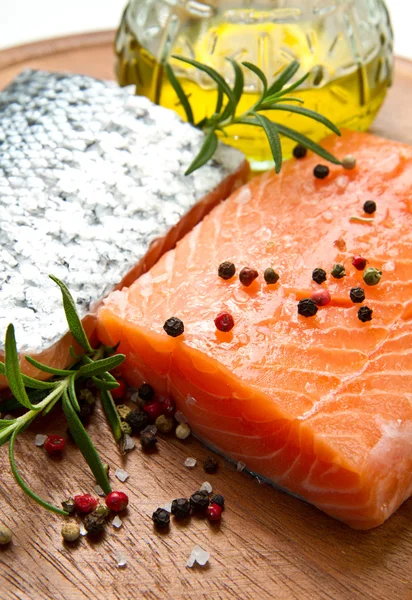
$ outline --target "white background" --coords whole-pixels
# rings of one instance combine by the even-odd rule
[[[127,0],[0,0],[0,49],[27,42],[35,41],[49,37],[54,37],[88,31],[116,28]],[[411,32],[412,12],[412,0],[386,0],[391,15],[395,34],[395,52],[400,55],[412,58],[412,36]]]

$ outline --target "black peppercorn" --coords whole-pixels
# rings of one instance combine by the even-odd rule
[[[372,320],[372,316],[373,310],[366,306],[363,306],[359,309],[358,314],[358,318],[363,322],[367,322]]]
[[[171,512],[177,519],[182,519],[190,516],[191,512],[191,506],[189,500],[185,498],[180,498],[172,501]]]
[[[204,471],[209,474],[214,474],[218,470],[219,464],[217,460],[213,457],[212,456],[208,456],[205,460],[203,464]]]
[[[346,274],[345,267],[341,264],[335,264],[332,270],[331,271],[331,275],[336,279],[341,279],[346,276]]]
[[[312,278],[316,283],[321,284],[326,281],[327,277],[326,271],[321,268],[315,268],[312,273]]]
[[[82,422],[87,419],[90,415],[92,411],[91,405],[80,403],[79,402],[80,410],[78,414],[79,417]]]
[[[156,445],[158,442],[158,440],[155,434],[151,431],[142,431],[140,437],[140,443],[143,450],[146,451],[154,449]]]
[[[296,159],[300,159],[305,157],[307,154],[307,149],[303,146],[299,144],[295,146],[293,150],[293,155]]]
[[[170,317],[164,324],[163,328],[169,336],[174,337],[178,337],[184,333],[184,324],[180,319],[175,317]]]
[[[279,279],[279,275],[273,270],[275,269],[268,267],[264,272],[264,278],[266,283],[269,284],[276,284]]]
[[[200,490],[192,494],[190,498],[190,505],[194,511],[205,511],[209,505],[209,497],[208,493],[204,490]]]
[[[92,513],[84,517],[84,526],[88,533],[92,535],[97,535],[103,532],[106,524],[106,520],[104,516],[100,514]]]
[[[325,165],[317,165],[314,169],[313,173],[316,179],[325,179],[329,174],[329,169],[330,168]]]
[[[84,388],[79,392],[78,396],[79,404],[82,405],[82,404],[87,405],[93,408],[96,402],[96,398],[95,396],[90,389],[86,388]]]
[[[250,286],[254,280],[258,277],[258,272],[254,269],[247,267],[243,267],[245,268],[242,268],[239,274],[239,279],[242,284],[246,287]]]
[[[170,515],[165,509],[159,508],[152,514],[152,519],[155,526],[159,528],[164,528],[168,526],[170,522]]]
[[[350,291],[350,298],[352,302],[357,303],[362,303],[365,299],[365,294],[364,290],[360,287],[355,287],[357,288],[352,288]]]
[[[216,504],[222,508],[223,510],[224,508],[225,503],[224,499],[224,496],[220,494],[219,494],[212,496],[210,503],[212,504]]]
[[[317,314],[318,308],[316,302],[311,299],[307,298],[299,301],[298,306],[298,314],[303,316],[306,317],[311,317]]]
[[[153,400],[155,393],[155,392],[152,386],[146,383],[143,383],[139,388],[137,393],[138,393],[139,398],[145,402],[149,402]]]
[[[61,503],[64,510],[70,514],[73,514],[75,511],[75,506],[74,499],[72,498],[68,498],[70,499],[64,501]]]
[[[137,409],[128,413],[125,420],[129,424],[131,428],[133,433],[138,433],[142,431],[148,424],[148,416],[146,412]]]
[[[235,264],[229,261],[224,261],[219,265],[218,272],[218,276],[225,280],[231,279],[235,274],[236,270]]]
[[[376,212],[376,204],[374,201],[370,200],[369,200],[364,203],[363,208],[364,212],[368,214],[372,214]]]

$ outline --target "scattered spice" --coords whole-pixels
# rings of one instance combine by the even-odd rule
[[[6,545],[10,543],[12,538],[12,533],[10,529],[6,526],[4,524],[0,524],[0,544],[1,546]]]
[[[146,429],[141,432],[140,438],[140,442],[141,446],[144,451],[148,451],[154,449],[158,441],[156,434],[146,428]]]
[[[222,509],[218,504],[211,504],[207,509],[207,516],[210,521],[218,521],[221,519]]]
[[[236,466],[236,470],[239,472],[241,472],[246,468],[246,464],[244,462],[240,461],[238,461]]]
[[[376,212],[377,207],[375,202],[371,200],[369,200],[364,203],[363,208],[364,212],[368,214],[372,214]]]
[[[190,496],[190,505],[194,511],[202,511],[206,510],[209,505],[209,494],[204,490],[199,490]]]
[[[110,512],[109,508],[106,505],[100,504],[99,505],[94,512],[94,514],[97,514],[107,518],[110,513]]]
[[[127,495],[123,492],[119,491],[111,491],[107,496],[105,501],[107,506],[111,511],[115,512],[119,512],[124,510],[128,505],[129,500]]]
[[[117,514],[114,519],[112,521],[112,525],[117,529],[118,529],[122,527],[123,522]]]
[[[258,272],[255,269],[247,267],[243,267],[240,272],[239,275],[239,279],[242,284],[246,287],[249,287],[258,276]]]
[[[224,496],[220,494],[217,494],[212,497],[210,502],[213,504],[219,505],[223,510],[224,508],[225,503],[224,499]]]
[[[329,304],[331,300],[331,297],[329,291],[325,289],[321,289],[323,290],[318,290],[312,293],[311,295],[311,299],[319,306],[324,306]]]
[[[213,474],[217,472],[219,465],[218,461],[213,457],[212,456],[208,456],[205,460],[203,464],[203,468],[205,472],[209,474]]]
[[[269,267],[264,271],[264,278],[266,283],[270,285],[271,284],[276,284],[279,279],[279,275],[278,274],[273,268]]]
[[[356,216],[351,216],[349,219],[350,222],[369,223],[374,223],[374,219],[372,218],[367,218],[358,216],[354,215]]]
[[[109,476],[110,470],[110,465],[107,463],[103,463],[104,472],[105,471],[107,476]]]
[[[75,512],[76,508],[76,506],[73,498],[69,498],[61,503],[64,510],[70,514],[72,514]]]
[[[328,176],[330,171],[328,166],[318,164],[314,169],[313,173],[316,179],[324,179]]]
[[[132,429],[130,425],[125,421],[121,421],[121,429],[124,434],[130,436],[132,433]]]
[[[176,411],[175,416],[176,421],[179,423],[188,423],[188,420],[186,416],[180,411]]]
[[[199,491],[205,491],[209,494],[211,494],[213,490],[212,485],[208,482],[206,481],[200,486]]]
[[[229,332],[234,326],[234,320],[232,316],[228,313],[226,312],[221,312],[214,320],[214,322],[217,329],[222,332]]]
[[[165,433],[165,434],[169,433],[173,430],[174,426],[174,423],[172,419],[167,417],[163,414],[156,419],[155,424],[155,425],[157,429],[160,433]]]
[[[145,402],[149,402],[154,399],[155,392],[152,386],[147,383],[143,383],[139,388],[137,392],[139,397]]]
[[[307,153],[307,148],[299,144],[295,146],[293,150],[293,154],[294,158],[299,159],[306,157]]]
[[[184,462],[184,466],[187,468],[194,468],[196,465],[197,461],[196,459],[192,457],[187,457]]]
[[[331,275],[336,279],[341,279],[346,276],[346,274],[344,266],[341,264],[335,264],[331,271]]]
[[[39,447],[43,446],[43,445],[46,440],[48,436],[43,434],[37,434],[34,441],[35,445]]]
[[[79,403],[80,405],[85,404],[83,405],[87,405],[90,407],[94,407],[96,402],[96,398],[95,396],[90,389],[86,388],[83,388],[79,393],[79,398],[78,396]]]
[[[119,551],[120,552],[116,552],[115,557],[116,562],[118,567],[121,568],[125,567],[127,565],[127,561],[126,557],[123,553]]]
[[[349,170],[353,169],[355,168],[357,163],[356,158],[352,155],[347,155],[342,159],[341,163],[343,168]]]
[[[80,513],[85,514],[89,513],[95,510],[98,504],[98,500],[89,494],[79,494],[74,497],[74,502],[75,510]]]
[[[382,271],[376,268],[372,267],[368,267],[364,272],[363,275],[363,279],[365,283],[369,286],[373,286],[378,284],[380,281],[382,277]]]
[[[130,425],[133,433],[139,433],[147,426],[149,421],[147,413],[138,409],[132,411],[128,414],[126,418],[126,422]]]
[[[195,562],[200,566],[205,566],[210,558],[210,553],[204,550],[198,546],[195,546],[190,555],[187,561],[186,566],[192,568]]]
[[[131,408],[128,406],[124,404],[120,404],[118,405],[117,406],[117,411],[121,419],[126,420],[126,419],[128,415],[131,411]]]
[[[305,317],[311,317],[315,316],[318,311],[318,308],[314,300],[307,298],[299,301],[298,306],[298,314]]]
[[[61,531],[61,534],[64,540],[69,542],[73,542],[77,540],[80,536],[80,528],[78,524],[74,522],[69,522],[71,523],[67,523],[63,524]]]
[[[117,379],[117,381],[119,385],[118,387],[111,390],[111,394],[114,400],[122,400],[126,392],[126,386],[125,382],[121,379]]]
[[[355,287],[357,288],[352,288],[350,291],[350,298],[352,302],[357,303],[362,303],[365,299],[365,293],[362,287]]]
[[[147,414],[149,422],[154,423],[158,417],[162,414],[162,406],[160,402],[158,401],[154,401],[156,402],[152,402],[149,404],[145,404],[143,408],[144,412]]]
[[[312,278],[316,283],[321,284],[325,282],[327,278],[327,275],[325,270],[321,268],[315,268],[312,273]]]
[[[121,468],[117,468],[115,472],[115,475],[117,479],[123,483],[124,482],[129,478],[129,473],[123,469]]]
[[[235,264],[229,261],[224,261],[219,265],[218,272],[218,276],[225,280],[229,280],[230,279],[235,275],[236,269]]]
[[[153,513],[152,518],[153,522],[156,527],[160,528],[164,528],[168,526],[170,522],[170,517],[169,513],[165,510],[161,508],[159,508]]]
[[[165,397],[161,402],[162,410],[162,414],[166,416],[167,417],[172,417],[175,415],[176,409],[176,405],[173,399],[169,397]]]
[[[124,435],[124,439],[123,450],[126,451],[124,452],[133,450],[135,447],[135,442],[133,438],[130,435],[126,434]]]
[[[106,524],[106,520],[104,516],[100,514],[93,513],[86,516],[84,520],[84,526],[87,531],[89,535],[97,535],[103,532],[105,528]]]
[[[186,423],[180,423],[177,427],[175,433],[176,437],[181,440],[185,440],[186,439],[190,436],[191,432],[191,430],[188,424]]]
[[[359,310],[358,313],[358,317],[360,321],[365,322],[371,321],[372,319],[373,310],[366,306],[362,306]]]
[[[191,505],[188,499],[184,498],[180,498],[172,501],[171,510],[172,515],[174,515],[177,519],[181,519],[189,517],[191,513]]]
[[[56,455],[60,454],[64,451],[66,444],[66,439],[58,435],[49,435],[44,443],[44,447],[49,455]]]
[[[345,240],[341,237],[334,241],[333,245],[338,248],[341,252],[345,252],[346,250],[346,244]]]
[[[176,317],[172,317],[165,321],[163,328],[168,335],[172,337],[178,337],[184,333],[184,325],[182,321]]]
[[[367,262],[368,261],[364,258],[360,256],[354,256],[352,260],[352,264],[357,270],[362,271],[365,269]]]
[[[94,488],[95,493],[98,493],[96,494],[102,497],[106,495],[101,487],[102,486],[96,485]]]

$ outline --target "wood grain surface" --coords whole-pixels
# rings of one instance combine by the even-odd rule
[[[12,529],[14,536],[10,547],[0,547],[0,599],[5,600],[103,600],[107,599],[258,600],[348,600],[361,598],[371,600],[412,600],[412,501],[407,501],[386,524],[370,532],[357,532],[323,514],[315,508],[244,473],[239,473],[231,463],[221,460],[218,474],[206,475],[200,465],[209,452],[194,439],[180,442],[172,437],[161,439],[156,454],[146,455],[137,447],[124,459],[117,451],[103,416],[98,409],[90,422],[89,430],[103,459],[111,465],[112,488],[126,491],[130,498],[130,505],[120,531],[109,525],[104,539],[93,543],[86,536],[74,545],[63,543],[59,533],[64,519],[45,511],[29,500],[15,483],[9,471],[6,447],[0,449],[0,520]],[[77,448],[70,443],[63,459],[50,459],[34,442],[35,433],[64,433],[65,427],[60,411],[56,410],[48,417],[42,419],[23,435],[16,446],[16,459],[23,475],[37,493],[57,504],[70,495],[80,492],[93,492],[95,483]],[[0,88],[26,67],[71,71],[109,78],[113,77],[112,33],[108,32],[50,41],[0,52]],[[184,524],[172,523],[169,532],[159,533],[153,529],[150,517],[153,510],[177,497],[188,496],[207,479],[216,491],[225,495],[227,507],[220,525],[212,525],[205,519],[195,518]],[[412,143],[412,121],[408,114],[412,88],[412,65],[406,61],[398,59],[394,86],[373,128],[378,134]],[[188,569],[184,564],[196,544],[212,553],[208,567]],[[113,474],[116,467],[124,467],[131,475],[125,484],[118,482]],[[117,568],[115,556],[120,550],[127,556],[127,567]],[[198,464],[192,471],[182,465],[187,456],[198,458]]]

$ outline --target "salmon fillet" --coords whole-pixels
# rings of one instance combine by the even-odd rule
[[[147,380],[162,394],[171,394],[197,436],[231,459],[245,463],[247,468],[319,507],[323,511],[358,529],[368,529],[383,523],[412,493],[412,148],[364,133],[345,133],[341,139],[329,139],[324,145],[337,156],[356,153],[357,167],[349,172],[333,165],[326,180],[315,179],[312,172],[319,159],[313,156],[286,164],[278,177],[272,172],[252,180],[219,205],[171,251],[129,288],[111,293],[98,312],[98,332],[102,341],[112,344],[121,341],[120,351],[128,355],[123,374],[133,386]],[[245,266],[256,268],[260,275],[249,287],[244,287],[236,276],[226,282],[217,276],[218,265],[225,260],[234,261],[238,271]],[[311,318],[298,315],[297,302],[320,288],[328,288],[332,301]],[[384,273],[379,285],[365,286],[361,273],[352,266],[352,256],[360,255]],[[359,286],[365,288],[365,305],[374,310],[371,322],[361,322],[357,315],[360,306],[349,299],[349,289]],[[185,328],[183,336],[171,338],[163,330],[164,321],[174,315],[182,320]],[[234,317],[235,326],[228,334],[215,330],[214,317],[223,310]],[[276,285],[266,285],[262,272],[270,265],[281,275]],[[329,274],[322,287],[312,280],[312,271],[319,266]],[[347,276],[334,280],[329,273],[335,263],[345,264]],[[373,199],[378,209],[372,217],[363,212],[364,201]],[[372,218],[372,222],[356,221],[351,217]]]

